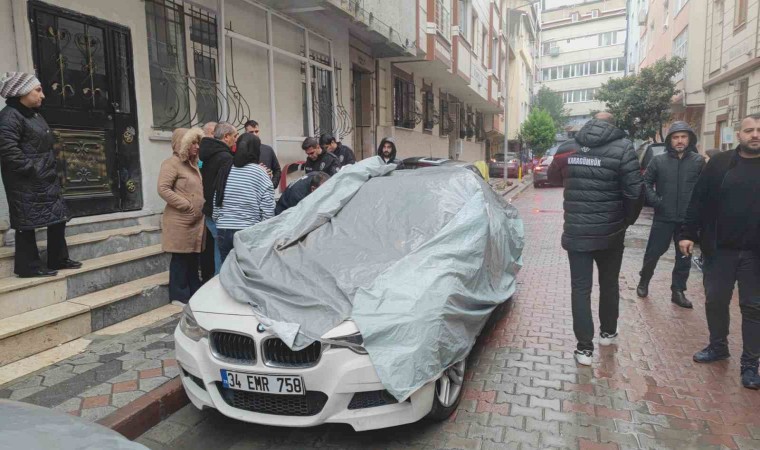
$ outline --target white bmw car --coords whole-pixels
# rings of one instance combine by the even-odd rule
[[[249,422],[279,426],[306,427],[329,423],[346,423],[358,431],[388,427],[415,422],[426,417],[439,420],[447,418],[456,408],[461,397],[465,368],[464,360],[450,367],[438,380],[429,383],[400,403],[385,390],[362,344],[362,338],[353,322],[344,322],[306,349],[296,352],[289,349],[280,339],[263,329],[249,307],[230,298],[216,277],[202,287],[185,310],[175,332],[176,356],[180,366],[182,383],[191,402],[199,409],[212,408],[231,418]]]
[[[235,247],[216,278],[204,285],[191,299],[174,334],[183,387],[197,408],[214,408],[228,417],[258,424],[301,427],[344,422],[359,431],[412,423],[424,418],[443,420],[451,415],[461,399],[467,357],[490,314],[514,292],[523,246],[523,229],[516,212],[477,175],[461,167],[435,168],[389,173],[396,167],[378,159],[364,161],[342,170],[293,209],[235,235]]]

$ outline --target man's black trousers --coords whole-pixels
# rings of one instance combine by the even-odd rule
[[[678,233],[681,227],[680,223],[670,222],[654,221],[651,228],[644,259],[643,267],[640,274],[642,279],[647,282],[652,278],[658,262],[659,258],[667,252],[671,242],[674,244],[675,252],[675,262],[672,274],[672,279],[671,290],[685,292],[691,266],[691,257],[681,254],[678,244]]]
[[[715,254],[706,256],[703,269],[706,300],[706,313],[711,345],[720,349],[727,349],[730,319],[729,305],[737,282],[739,291],[739,302],[742,318],[743,351],[740,362],[743,367],[757,367],[760,356],[760,257],[755,252],[724,249],[718,249]]]
[[[619,311],[619,274],[622,262],[624,246],[591,252],[568,252],[571,275],[573,327],[577,342],[577,350],[593,350],[594,326],[591,309],[591,296],[593,281],[593,269],[596,262],[599,278],[600,294],[599,309],[600,331],[608,333],[615,333],[617,329],[617,323]]]
[[[32,275],[43,266],[38,249],[35,230],[17,230],[15,236],[15,256],[14,273],[18,275]],[[56,266],[63,261],[69,258],[65,234],[66,223],[62,222],[47,227],[47,267]]]

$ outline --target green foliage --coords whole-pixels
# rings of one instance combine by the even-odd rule
[[[669,60],[663,59],[657,61],[654,65],[644,68],[637,74],[610,80],[601,86],[596,95],[596,99],[605,102],[608,111],[614,115],[618,127],[628,132],[632,138],[657,140],[657,134],[661,132],[662,126],[670,120],[672,98],[680,92],[675,86],[674,77],[682,70],[686,62],[684,58],[674,57]]]
[[[547,112],[552,118],[555,124],[557,131],[559,131],[565,126],[568,121],[569,111],[564,106],[564,102],[561,94],[543,85],[536,94],[533,107],[535,109],[541,109]]]
[[[526,121],[522,124],[520,132],[521,137],[530,147],[535,155],[542,156],[544,152],[554,144],[557,129],[551,115],[546,110],[534,108],[530,113]]]

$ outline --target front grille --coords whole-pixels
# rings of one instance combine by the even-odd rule
[[[379,391],[372,391],[355,393],[348,407],[349,410],[369,408],[399,403],[387,390],[381,390]]]
[[[292,351],[280,338],[271,338],[262,341],[262,351],[265,363],[276,366],[285,367],[307,367],[315,365],[319,360],[322,348],[320,341],[316,341],[307,347],[299,351]]]
[[[237,363],[252,364],[256,362],[256,351],[254,339],[248,336],[229,332],[219,332],[215,331],[211,333],[211,347],[213,354],[221,359],[230,360]]]
[[[258,413],[285,416],[312,416],[321,412],[328,399],[327,395],[318,391],[309,391],[303,396],[268,394],[241,391],[224,388],[221,383],[217,382],[217,386],[222,397],[227,404],[234,408]]]

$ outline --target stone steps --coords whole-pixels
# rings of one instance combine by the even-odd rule
[[[70,259],[81,261],[97,258],[108,255],[159,244],[161,237],[161,230],[159,226],[153,225],[135,225],[129,227],[103,230],[90,233],[75,234],[67,238]],[[0,278],[13,277],[15,247],[0,247]],[[46,263],[46,241],[39,241],[38,245],[43,263]],[[38,236],[46,236],[43,231]]]
[[[83,266],[78,269],[59,271],[55,277],[30,278],[7,277],[0,280],[0,319],[31,311],[108,288],[137,279],[163,272],[168,268],[169,255],[163,253],[160,244],[82,261]]]
[[[9,317],[0,320],[0,367],[76,339],[80,337],[168,304],[168,272],[162,272],[117,285]]]

